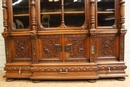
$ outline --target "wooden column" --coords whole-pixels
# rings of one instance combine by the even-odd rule
[[[11,62],[11,58],[9,54],[9,36],[8,23],[8,13],[7,9],[8,11],[7,7],[8,8],[7,4],[7,0],[2,0],[3,14],[3,20],[4,32],[2,34],[4,38],[5,42],[5,52],[6,58],[6,62],[9,63]]]
[[[31,2],[31,30],[33,31],[30,31],[31,38],[32,48],[32,53],[33,63],[38,63],[37,58],[37,52],[36,54],[37,50],[36,43],[37,38],[36,29],[36,10],[35,10],[36,8],[36,4],[35,0],[31,0],[30,4]]]
[[[33,31],[36,30],[36,14],[35,11],[36,13],[35,9],[36,5],[35,0],[31,0],[31,27]]]
[[[7,14],[8,16],[7,9],[7,1],[6,0],[2,0],[3,13],[3,22],[4,26],[3,24],[4,28],[4,32],[8,32],[8,20],[7,22],[8,17]]]
[[[66,28],[64,18],[64,0],[61,0],[61,23],[60,27],[62,28]]]
[[[91,38],[90,43],[90,51],[91,49],[90,54],[90,62],[95,62],[96,55],[95,54],[96,50],[95,52],[96,48],[95,50],[96,46],[95,39],[96,34],[95,23],[95,2],[97,1],[94,0],[90,0],[90,25],[91,23],[90,28],[90,33],[91,37],[90,40]]]
[[[120,48],[119,46],[120,50],[119,57],[119,61],[124,61],[124,46],[125,48],[124,43],[124,38],[126,37],[124,37],[127,31],[125,28],[124,24],[125,22],[125,15],[124,11],[125,9],[124,8],[125,0],[120,0],[119,4],[120,2],[120,46],[119,44]]]

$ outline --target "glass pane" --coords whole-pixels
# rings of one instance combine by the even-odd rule
[[[98,14],[98,26],[110,26],[114,25],[114,15],[110,14]]]
[[[61,0],[42,0],[40,1],[41,11],[41,22],[44,27],[56,27],[60,26],[61,22]]]
[[[84,24],[85,18],[85,13],[84,15],[85,11],[85,6],[84,8],[85,4],[84,6],[84,0],[64,0],[64,3],[65,7],[64,5],[65,13],[65,22],[66,26],[74,27],[75,26],[82,26]]]
[[[12,0],[13,12],[13,18],[14,26],[16,29],[20,29],[29,28],[29,4],[28,0]]]
[[[114,0],[98,0],[98,5],[97,3],[98,9],[97,8],[98,12],[98,15],[97,13],[98,17],[98,26],[112,26],[114,24],[115,18],[114,13],[115,9],[114,5],[115,7],[114,3],[115,4]]]

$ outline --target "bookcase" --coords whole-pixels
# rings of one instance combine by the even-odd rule
[[[42,80],[82,80],[84,79],[90,82],[94,82],[98,79],[103,78],[115,78],[122,81],[128,76],[125,72],[126,67],[124,60],[125,35],[127,31],[124,25],[125,20],[124,13],[124,8],[125,0],[2,0],[3,14],[3,20],[4,30],[2,36],[4,37],[5,43],[6,63],[4,69],[6,72],[4,76],[6,79],[6,81],[11,81],[17,78],[22,79],[20,78],[25,78],[33,80],[33,82],[38,82]]]

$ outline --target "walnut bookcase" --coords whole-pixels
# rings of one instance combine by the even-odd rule
[[[3,14],[4,31],[2,34],[4,38],[5,42],[6,61],[5,68],[4,68],[6,72],[4,76],[8,80],[6,81],[11,81],[16,78],[27,78],[37,82],[41,80],[72,80],[85,79],[91,82],[95,82],[96,79],[105,78],[115,78],[119,80],[124,80],[126,76],[125,69],[127,68],[124,61],[124,48],[125,42],[124,44],[125,35],[127,31],[124,26],[125,19],[124,16],[124,6],[125,0],[21,0],[2,0]]]

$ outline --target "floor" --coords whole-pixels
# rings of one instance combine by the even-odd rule
[[[94,83],[90,83],[86,81],[43,81],[39,83],[33,83],[32,81],[28,80],[15,80],[12,82],[6,82],[4,77],[3,79],[4,72],[5,73],[4,71],[0,71],[0,87],[130,87],[130,74],[130,70],[126,70],[126,72],[129,76],[128,78],[127,76],[125,81],[118,81],[114,79],[101,79],[96,81],[98,82]]]

